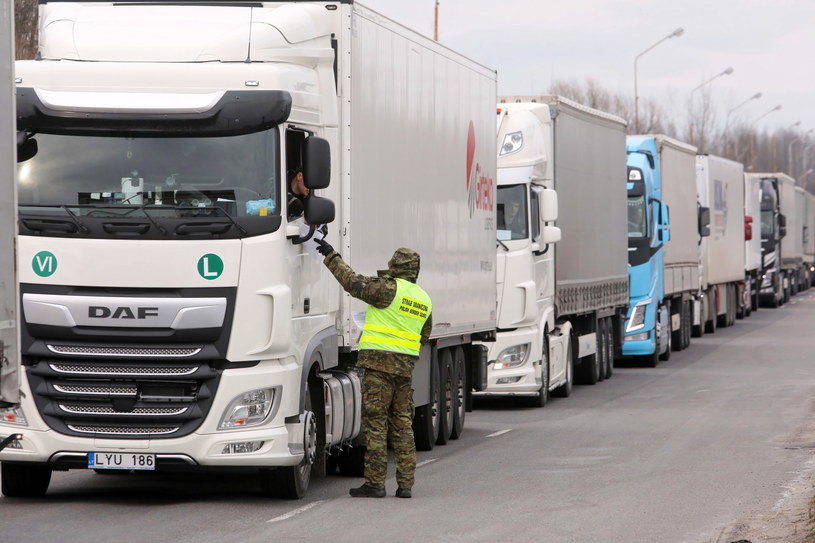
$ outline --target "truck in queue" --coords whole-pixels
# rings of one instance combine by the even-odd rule
[[[750,301],[748,314],[759,309],[759,294],[761,286],[762,274],[761,204],[762,200],[761,178],[744,174],[744,183],[745,243],[745,282],[749,284]]]
[[[700,207],[709,210],[709,235],[700,246],[700,265],[701,316],[707,331],[714,331],[717,326],[728,327],[734,325],[738,314],[744,314],[745,302],[749,300],[749,284],[745,279],[745,245],[744,172],[742,163],[712,155],[698,155],[696,160],[697,182],[701,187]]]
[[[433,299],[433,332],[414,369],[415,437],[420,450],[461,436],[470,388],[483,388],[486,371],[485,341],[496,332],[495,126],[497,73],[352,1],[181,2],[159,0],[154,2],[40,2],[40,39],[37,60],[16,62],[21,355],[3,375],[0,440],[17,435],[0,454],[4,496],[45,495],[53,469],[148,470],[239,468],[257,470],[261,494],[295,500],[306,493],[311,477],[333,472],[361,474],[363,445],[360,435],[361,385],[355,363],[366,305],[343,293],[318,256],[313,236],[324,236],[357,272],[375,276],[398,247],[410,247],[422,256],[419,283]],[[288,199],[289,175],[300,168],[310,193],[299,207]]]
[[[772,308],[776,308],[785,303],[789,297],[789,279],[785,270],[781,264],[781,256],[782,246],[787,235],[787,219],[781,208],[781,186],[786,184],[793,188],[788,191],[791,195],[794,190],[794,180],[785,173],[745,173],[748,182],[759,182],[761,189],[761,224],[760,228],[762,253],[761,260],[761,284],[759,294],[759,300],[761,304]]]
[[[669,360],[672,350],[681,351],[690,344],[699,293],[699,237],[709,235],[706,214],[698,205],[696,184],[696,147],[662,135],[633,135],[627,137],[627,202],[628,224],[629,302],[621,354],[649,367],[655,367],[660,359]]]
[[[494,342],[489,344],[487,386],[479,395],[512,395],[533,406],[544,407],[551,392],[568,397],[575,381],[592,384],[611,376],[627,302],[628,281],[626,255],[625,192],[615,180],[625,172],[625,121],[558,96],[504,96],[498,104],[497,249],[498,330]]]

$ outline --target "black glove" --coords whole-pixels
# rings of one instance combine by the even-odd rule
[[[330,253],[334,252],[334,248],[326,241],[323,239],[313,239],[317,245],[317,250],[320,254],[327,257]]]

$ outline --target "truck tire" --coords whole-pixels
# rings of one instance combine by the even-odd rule
[[[717,312],[718,310],[718,295],[715,288],[710,288],[708,291],[708,298],[709,302],[707,319],[705,323],[705,331],[708,333],[715,333],[717,328],[718,320]]]
[[[669,361],[670,359],[673,348],[673,333],[668,330],[667,335],[668,344],[664,353],[658,355],[658,359],[662,361]],[[659,343],[657,342],[655,349],[655,353],[658,353],[659,349]],[[654,366],[648,366],[651,367],[656,367],[655,363]]]
[[[553,395],[562,398],[568,398],[571,394],[574,382],[574,359],[572,353],[572,342],[570,337],[566,343],[566,351],[565,355],[566,361],[566,382],[553,391]]]
[[[414,414],[413,425],[414,439],[416,444],[417,450],[424,451],[429,451],[433,449],[438,438],[439,434],[441,419],[441,402],[440,381],[438,364],[434,361],[430,364],[431,368],[430,390],[431,401],[427,404],[415,408]]]
[[[457,439],[462,435],[464,427],[466,412],[466,397],[469,380],[466,371],[466,362],[463,349],[459,346],[453,350],[454,390],[453,391],[453,423],[450,438]]]
[[[549,397],[550,373],[548,350],[548,333],[545,329],[544,333],[542,353],[541,364],[541,387],[537,396],[531,397],[525,397],[521,398],[523,404],[530,407],[540,408],[545,407]]]
[[[446,445],[450,438],[454,421],[454,407],[453,403],[455,386],[453,364],[452,356],[449,349],[443,349],[439,355],[440,397],[440,420],[439,433],[435,444],[442,445]]]
[[[307,422],[306,429],[309,436],[305,454],[300,463],[294,466],[283,466],[275,468],[260,468],[260,481],[262,494],[267,497],[293,500],[303,498],[309,486],[317,440],[317,426],[316,419],[311,411],[312,405],[310,387],[306,386],[304,407],[305,413],[312,415],[305,417]]]
[[[608,339],[606,332],[606,326],[605,319],[599,319],[597,325],[597,330],[596,334],[597,342],[597,354],[599,369],[598,381],[602,381],[606,379],[608,360],[607,361],[608,351],[606,343]]]
[[[45,495],[49,486],[52,472],[51,468],[45,465],[29,463],[13,463],[3,462],[0,465],[0,479],[2,479],[2,494],[7,497],[41,497]]]
[[[606,371],[606,377],[607,379],[611,377],[614,370],[615,354],[616,352],[614,340],[615,336],[614,331],[614,320],[609,316],[606,320],[606,345],[607,351],[606,358],[607,362]]]

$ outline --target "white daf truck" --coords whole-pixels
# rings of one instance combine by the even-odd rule
[[[359,273],[376,275],[398,247],[412,247],[423,257],[419,282],[434,300],[433,332],[414,373],[416,446],[426,449],[462,434],[469,387],[482,388],[487,353],[477,342],[495,333],[495,72],[352,1],[41,2],[39,60],[16,63],[21,325],[20,396],[6,373],[2,399],[14,405],[0,411],[0,439],[20,434],[0,455],[5,496],[38,496],[46,493],[52,469],[165,470],[202,466],[258,468],[263,494],[299,499],[315,472],[360,472],[360,381],[354,365],[365,305],[345,294],[323,264],[311,236],[324,236]],[[287,172],[301,166],[311,193],[298,211],[287,199]]]
[[[628,301],[626,204],[626,189],[618,181],[625,176],[625,121],[558,96],[507,96],[498,105],[498,190],[497,194],[498,326],[496,342],[489,344],[488,387],[478,395],[515,395],[538,407],[544,406],[551,391],[568,397],[575,379],[591,385],[610,376]]]

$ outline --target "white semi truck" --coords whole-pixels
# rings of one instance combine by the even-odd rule
[[[703,293],[702,314],[708,331],[714,331],[717,324],[721,326],[731,326],[735,324],[737,313],[744,312],[744,302],[749,299],[749,285],[745,280],[745,249],[744,172],[742,163],[711,155],[698,155],[696,160],[697,182],[702,188],[700,206],[709,209],[709,234],[701,245],[700,261],[703,274],[700,280],[700,288]]]
[[[39,60],[17,62],[17,122],[20,228],[18,259],[22,307],[20,393],[6,373],[2,399],[14,405],[0,411],[0,438],[23,434],[1,453],[3,494],[10,496],[44,495],[53,469],[167,469],[202,466],[258,468],[264,495],[301,498],[313,474],[334,470],[359,473],[360,381],[354,365],[365,304],[346,295],[323,265],[310,236],[322,234],[358,272],[374,276],[399,246],[414,248],[423,257],[419,282],[434,300],[433,331],[414,372],[416,446],[426,449],[461,435],[470,385],[481,389],[486,374],[486,349],[478,343],[494,333],[496,320],[495,133],[496,73],[352,1],[232,2],[41,2]],[[312,195],[305,199],[302,218],[287,202],[287,172],[301,166]]]
[[[558,96],[506,96],[498,105],[498,189],[497,196],[498,284],[498,330],[496,341],[489,346],[488,385],[482,395],[516,395],[536,406],[545,406],[550,390],[569,396],[575,375],[589,385],[610,376],[628,301],[625,200],[625,188],[616,181],[625,175],[625,121]]]
[[[760,178],[748,175],[744,175],[744,183],[745,243],[745,281],[749,283],[750,299],[750,311],[756,311],[759,307],[759,295],[762,277],[761,222],[762,218],[761,211],[761,201],[762,195]]]

